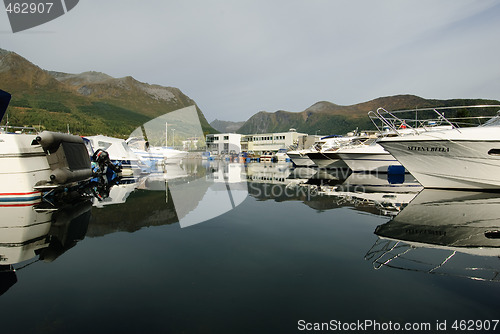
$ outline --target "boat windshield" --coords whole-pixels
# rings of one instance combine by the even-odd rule
[[[494,117],[487,121],[483,126],[500,126],[500,114],[496,114],[498,115]]]

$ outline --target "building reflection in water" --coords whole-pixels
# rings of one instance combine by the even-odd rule
[[[171,195],[179,221],[181,227],[186,227],[201,223],[218,216],[233,209],[244,201],[248,194],[248,189],[246,179],[246,170],[244,164],[215,160],[213,161],[207,161],[199,168],[204,167],[204,172],[195,174],[191,173],[189,178],[177,178],[168,181],[168,190]]]

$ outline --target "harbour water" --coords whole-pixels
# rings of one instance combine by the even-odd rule
[[[294,169],[288,164],[253,164],[247,165],[199,161],[174,167],[170,172],[135,184],[115,186],[107,200],[81,203],[52,212],[34,213],[33,207],[0,207],[2,217],[0,255],[17,253],[20,261],[13,264],[14,273],[5,263],[0,278],[0,307],[3,333],[284,333],[307,332],[392,332],[400,326],[430,332],[460,332],[461,325],[474,326],[475,332],[491,331],[499,319],[500,301],[496,296],[500,293],[500,193],[422,190],[411,175],[380,175]]]

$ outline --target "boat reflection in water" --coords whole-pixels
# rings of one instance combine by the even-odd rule
[[[94,199],[94,207],[105,210],[109,214],[99,214],[92,218],[92,233],[96,235],[102,235],[118,230],[134,231],[147,226],[156,226],[179,222],[181,227],[186,227],[203,222],[229,211],[241,204],[248,194],[245,164],[214,160],[210,161],[192,160],[188,159],[179,164],[168,164],[163,173],[152,173],[139,178],[132,183],[127,183],[115,185],[111,188],[108,196],[103,199]],[[149,210],[128,212],[126,203],[131,197],[136,203],[140,202],[143,209],[147,207]]]
[[[372,173],[352,173],[345,181],[345,182],[334,189],[325,189],[325,194],[332,195],[338,197],[338,201],[351,204],[357,207],[368,207],[372,206],[378,209],[380,214],[386,216],[396,216],[423,188],[411,174]]]
[[[329,210],[345,206],[353,209],[378,215],[394,216],[422,190],[421,186],[410,174],[372,173],[352,173],[348,170],[342,169],[330,169],[294,168],[290,165],[286,166],[273,165],[269,166],[250,165],[248,167],[248,175],[250,195],[260,200],[273,200],[278,202],[289,201],[301,201],[313,209],[320,211]]]
[[[386,267],[423,272],[432,274],[457,276],[480,280],[500,281],[500,194],[496,193],[454,191],[425,189],[399,214],[386,224],[378,226],[375,233],[379,238],[366,255],[365,259],[372,261],[375,269]]]
[[[37,203],[29,205],[12,203],[0,205],[0,214],[2,218],[0,224],[0,295],[4,293],[17,282],[17,271],[37,261],[51,262],[75,245],[85,237],[90,219],[90,211],[92,204],[90,200],[83,200],[78,202],[69,204],[59,208],[45,209],[41,207],[42,203]]]

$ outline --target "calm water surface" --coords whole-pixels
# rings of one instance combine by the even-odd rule
[[[116,186],[105,203],[88,203],[34,216],[31,224],[25,222],[33,213],[33,208],[2,207],[2,240],[0,252],[18,257],[19,262],[13,262],[14,274],[5,263],[1,275],[0,306],[3,333],[301,333],[300,323],[352,322],[370,320],[380,323],[429,323],[435,332],[436,322],[446,322],[448,331],[455,320],[499,319],[500,310],[500,250],[500,194],[421,190],[411,176],[366,175],[291,169],[288,165],[243,165],[212,163],[184,165],[170,174],[168,192],[161,176],[131,185]],[[207,195],[223,202],[230,193],[229,202],[216,207]]]

